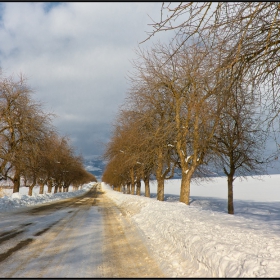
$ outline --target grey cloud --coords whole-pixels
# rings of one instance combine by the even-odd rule
[[[70,142],[75,149],[76,153],[84,155],[84,156],[89,155],[101,155],[104,151],[104,147],[105,143],[109,140],[110,134],[110,126],[106,123],[99,123],[95,124],[88,122],[89,123],[84,123],[73,121],[68,122],[64,122],[58,126],[57,125],[58,129],[61,134],[69,137]]]
[[[62,135],[67,134],[76,148],[85,156],[94,155],[102,153],[103,146],[99,143],[106,143],[110,136],[111,124],[118,110],[119,106],[123,103],[128,86],[126,76],[132,67],[130,62],[134,57],[133,49],[137,48],[139,42],[146,38],[146,31],[150,30],[147,24],[152,22],[148,15],[155,19],[159,18],[161,3],[155,2],[137,3],[65,2],[58,5],[50,5],[46,3],[18,2],[8,2],[0,6],[1,14],[0,37],[0,61],[3,74],[8,75],[22,73],[28,80],[28,85],[34,89],[34,98],[42,102],[46,111],[55,113],[58,117],[54,119],[54,124]],[[157,39],[167,40],[167,34],[161,34]],[[142,46],[147,47],[153,43],[149,41]]]

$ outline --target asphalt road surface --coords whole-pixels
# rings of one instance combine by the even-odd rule
[[[115,277],[120,278],[127,277],[131,278],[142,277],[165,277],[156,262],[149,254],[136,229],[124,215],[120,215],[120,209],[100,190],[100,183],[97,183],[89,192],[81,196],[57,202],[34,207],[27,207],[7,213],[0,213],[0,278],[27,277],[46,278],[63,277],[69,278],[76,277],[99,277],[108,278]]]

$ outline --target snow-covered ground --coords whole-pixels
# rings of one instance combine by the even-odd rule
[[[248,180],[241,181],[237,179],[234,183],[234,195],[235,215],[227,215],[227,184],[226,177],[214,178],[212,182],[203,182],[199,185],[191,184],[191,202],[189,206],[179,202],[180,180],[168,180],[165,185],[165,202],[156,201],[156,183],[151,183],[151,198],[140,196],[124,194],[114,191],[107,185],[102,182],[102,187],[108,197],[114,200],[117,205],[123,209],[140,231],[142,237],[150,252],[159,262],[164,273],[169,276],[180,277],[280,277],[280,175],[262,176],[263,180],[258,180],[248,177]],[[9,211],[15,208],[61,199],[81,194],[89,190],[92,184],[86,184],[81,190],[74,192],[39,195],[35,188],[35,195],[31,197],[26,196],[27,188],[20,188],[20,194],[9,193],[6,197],[0,199],[0,211]]]
[[[80,190],[73,191],[72,186],[69,187],[69,192],[55,193],[47,193],[47,188],[45,185],[44,194],[39,194],[39,186],[35,186],[33,190],[33,195],[28,197],[28,187],[20,187],[20,193],[13,193],[12,189],[2,189],[1,193],[2,193],[3,197],[0,197],[0,212],[5,212],[10,211],[16,209],[20,207],[29,206],[50,202],[73,197],[81,195],[88,191],[92,186],[93,182],[88,184],[84,184]]]
[[[117,205],[126,209],[132,220],[139,229],[146,243],[166,274],[175,277],[280,277],[280,175],[264,176],[262,181],[250,178],[241,182],[237,178],[234,185],[235,209],[235,215],[227,215],[227,182],[225,177],[216,178],[211,182],[204,182],[199,185],[193,184],[191,188],[191,202],[189,206],[179,202],[180,180],[171,180],[166,183],[165,192],[165,202],[156,201],[156,184],[151,184],[152,199],[138,196],[118,193],[103,183],[102,187]]]

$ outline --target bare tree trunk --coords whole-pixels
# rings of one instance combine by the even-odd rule
[[[31,185],[29,187],[28,195],[31,196],[32,196],[33,189],[36,184],[36,177],[33,177],[33,181]]]
[[[157,200],[162,201],[164,201],[164,180],[162,176],[161,175],[158,179],[157,177]]]
[[[52,182],[50,179],[47,183],[48,190],[46,191],[49,193],[51,193],[52,189]]]
[[[16,172],[16,173],[13,179],[13,185],[14,183],[13,189],[13,193],[19,192],[20,184],[20,174]]]
[[[135,183],[134,181],[131,185],[131,194],[135,195]]]
[[[182,172],[181,186],[180,195],[180,202],[182,202],[188,205],[189,205],[190,192],[190,188],[191,178],[190,169],[189,172],[187,174],[184,172]]]
[[[159,149],[157,153],[158,155],[158,164],[156,172],[157,186],[157,200],[162,201],[164,201],[164,177],[162,176],[163,164],[163,156],[162,149]]]
[[[136,195],[139,195],[140,197],[141,193],[141,182],[140,178],[137,178],[136,183]]]
[[[36,184],[32,184],[29,186],[28,195],[31,196],[32,196],[33,189],[35,185]]]
[[[131,188],[131,184],[129,182],[127,185],[127,189],[126,193],[129,194],[131,193],[131,189],[129,188]]]
[[[135,184],[134,175],[134,171],[132,168],[130,172],[131,182],[131,194],[133,194],[134,196],[135,192]]]
[[[230,174],[228,176],[228,214],[234,214],[234,210],[233,197],[233,180],[234,182],[233,176],[234,175]]]
[[[147,176],[144,177],[145,191],[145,197],[150,197],[150,192],[149,177]]]
[[[28,195],[31,196],[32,196],[33,187],[30,185],[28,191]]]
[[[57,193],[59,188],[59,184],[55,184],[54,189],[54,193]]]
[[[39,193],[39,194],[43,194],[44,188],[44,183],[42,183],[38,186],[40,186]]]

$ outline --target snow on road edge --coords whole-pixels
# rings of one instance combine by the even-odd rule
[[[84,184],[80,190],[67,192],[57,193],[35,194],[31,196],[20,194],[22,193],[14,193],[10,196],[5,196],[1,198],[0,199],[0,212],[4,212],[11,211],[17,209],[21,207],[30,206],[34,205],[47,203],[51,202],[70,198],[82,195],[88,191],[97,183],[94,182],[90,182],[92,183]]]
[[[277,234],[258,230],[256,225],[251,221],[241,217],[237,217],[223,213],[219,213],[200,209],[196,207],[188,206],[179,202],[164,202],[140,196],[125,194],[114,191],[107,185],[102,183],[102,188],[113,201],[124,210],[141,232],[148,247],[163,269],[163,272],[170,277],[280,277],[280,249],[280,240]]]

